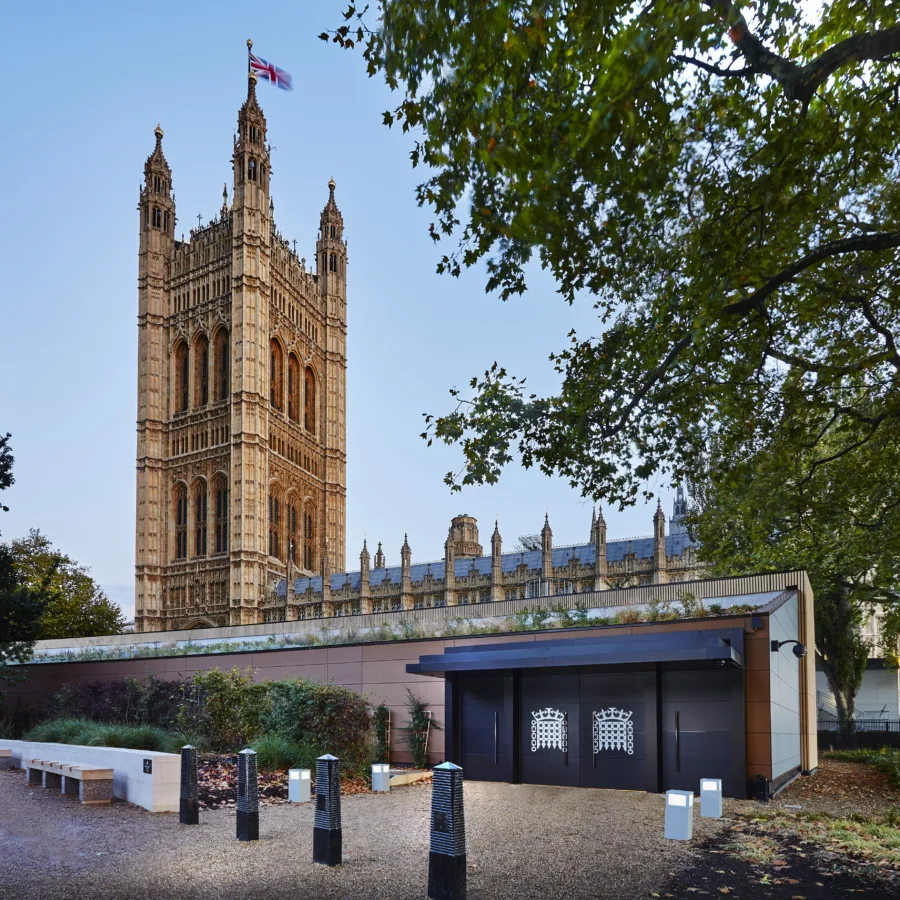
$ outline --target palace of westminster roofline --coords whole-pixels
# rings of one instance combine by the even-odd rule
[[[702,565],[697,559],[696,548],[681,521],[687,506],[682,489],[678,491],[667,535],[665,514],[659,506],[654,516],[654,535],[633,539],[608,541],[602,513],[594,514],[588,543],[554,547],[548,516],[541,532],[514,552],[502,552],[502,539],[496,523],[491,539],[491,552],[485,555],[479,541],[477,519],[464,514],[452,518],[442,561],[412,564],[409,543],[404,539],[399,566],[387,566],[380,542],[372,560],[364,540],[358,572],[328,573],[326,564],[318,577],[294,577],[288,562],[288,577],[279,581],[262,605],[263,621],[270,622],[450,606],[465,606],[477,603],[600,590],[644,584],[679,582],[694,579]]]

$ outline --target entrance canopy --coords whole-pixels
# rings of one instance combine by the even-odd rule
[[[441,677],[449,673],[519,669],[533,669],[575,666],[636,664],[644,663],[711,662],[743,668],[744,634],[742,629],[701,630],[660,632],[603,637],[576,637],[544,640],[497,643],[447,648],[443,654],[421,656],[418,663],[407,664],[406,672]]]

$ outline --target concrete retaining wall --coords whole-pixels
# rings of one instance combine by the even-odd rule
[[[180,774],[180,756],[172,754],[139,750],[8,740],[0,740],[0,748],[10,748],[16,767],[22,767],[22,759],[35,758],[110,768],[114,770],[114,796],[154,812],[173,812],[179,810]],[[145,760],[150,760],[152,772],[148,774],[143,771]]]

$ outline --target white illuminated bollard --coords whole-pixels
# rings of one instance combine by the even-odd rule
[[[390,792],[390,768],[389,764],[372,764],[372,790],[375,792]]]
[[[289,772],[289,802],[296,803],[300,803],[309,802],[311,798],[311,775],[309,769],[291,769]]]
[[[665,839],[680,840],[690,840],[692,836],[693,814],[693,807],[694,797],[693,792],[678,790],[668,790],[666,794],[665,825],[664,835]]]
[[[700,813],[701,817],[720,818],[722,815],[722,784],[721,779],[709,779],[701,779],[700,793],[701,805]]]

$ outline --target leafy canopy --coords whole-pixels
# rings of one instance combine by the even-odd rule
[[[481,260],[488,266],[488,287],[507,299],[526,289],[525,268],[533,253],[555,278],[565,302],[588,294],[599,314],[600,336],[571,335],[571,343],[551,357],[562,379],[558,394],[539,398],[496,362],[444,416],[429,417],[425,437],[463,445],[463,467],[446,478],[451,485],[492,482],[517,451],[525,465],[565,475],[586,494],[626,505],[635,501],[654,472],[676,479],[698,471],[712,434],[733,449],[746,440],[761,447],[782,431],[786,381],[795,417],[790,436],[803,451],[810,482],[826,475],[831,460],[898,439],[900,186],[898,180],[900,44],[897,3],[836,0],[810,8],[781,0],[739,5],[728,0],[650,0],[384,0],[371,12],[348,7],[343,25],[324,37],[349,48],[362,43],[370,75],[380,74],[403,98],[384,118],[417,135],[411,162],[428,168],[417,199],[434,210],[433,238],[449,244],[437,269],[455,274]],[[877,519],[899,500],[894,486],[869,511]]]
[[[784,433],[760,449],[753,446],[751,433],[743,444],[729,446],[713,440],[711,451],[691,489],[696,502],[687,518],[688,527],[701,543],[700,554],[711,563],[715,574],[807,569],[815,591],[816,645],[843,723],[851,716],[871,649],[860,628],[878,606],[896,611],[900,597],[900,507],[884,510],[883,495],[892,489],[900,463],[900,448],[879,436],[852,455],[840,456],[817,474],[815,487],[809,483],[810,453],[799,451],[789,428],[805,429],[790,406],[782,415]],[[879,519],[871,513],[882,508]]]
[[[37,590],[41,585],[48,594],[48,600],[41,616],[38,639],[83,637],[123,633],[125,621],[120,608],[111,601],[90,575],[88,569],[53,547],[49,539],[37,529],[31,529],[26,537],[11,542],[10,548],[19,582],[30,590]]]
[[[23,584],[17,573],[13,554],[9,547],[0,543],[0,680],[10,683],[21,679],[21,670],[14,667],[30,658],[35,642],[39,636],[40,620],[50,597],[44,582],[30,586]],[[7,490],[14,482],[12,471],[14,459],[9,441],[9,433],[0,437],[0,491]],[[7,512],[9,508],[0,502],[0,512]]]

